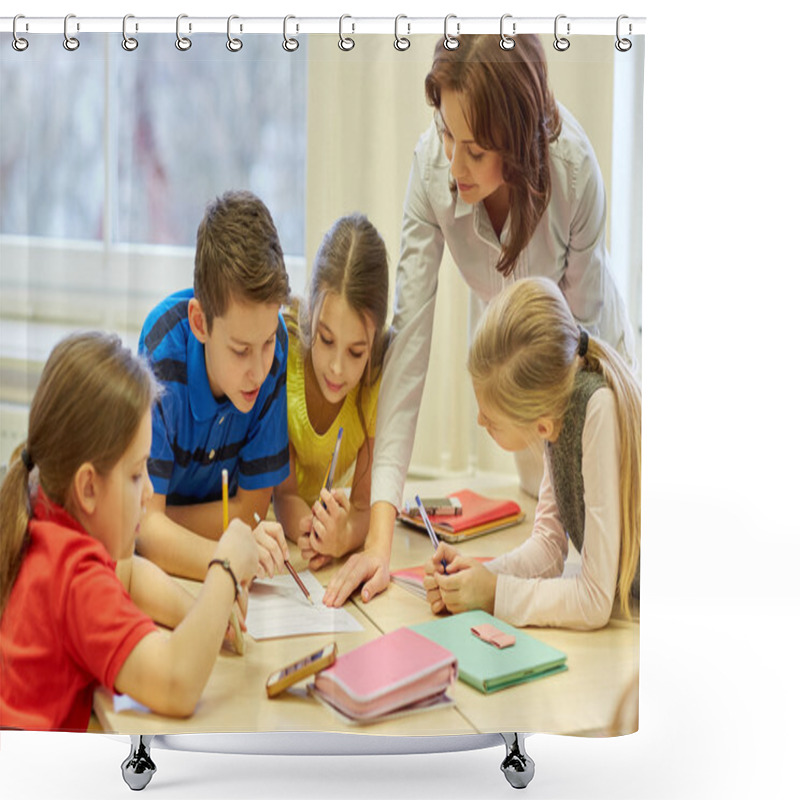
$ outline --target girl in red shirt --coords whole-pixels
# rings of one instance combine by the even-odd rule
[[[31,405],[27,442],[12,456],[0,496],[0,727],[46,730],[87,730],[93,693],[98,684],[126,694],[160,714],[190,716],[209,676],[227,628],[232,606],[240,594],[240,586],[265,573],[273,557],[242,521],[234,520],[221,538],[200,594],[187,613],[176,599],[176,585],[151,563],[132,557],[135,539],[146,501],[153,492],[147,470],[151,433],[151,406],[160,389],[146,364],[124,347],[114,334],[86,333],[69,336],[55,347],[47,362]],[[173,618],[176,626],[171,632],[158,629],[142,608]],[[123,560],[120,576],[115,572],[117,560]]]

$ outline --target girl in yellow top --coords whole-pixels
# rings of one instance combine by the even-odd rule
[[[295,302],[285,316],[289,335],[289,352],[287,364],[287,399],[290,448],[290,475],[275,491],[275,513],[288,537],[296,541],[313,570],[363,545],[369,525],[372,457],[380,373],[389,339],[386,323],[388,308],[388,261],[385,245],[379,233],[363,214],[351,214],[336,221],[323,239],[316,256],[306,301]],[[333,484],[352,484],[349,495],[342,487],[329,492],[322,487],[340,426],[343,433]]]

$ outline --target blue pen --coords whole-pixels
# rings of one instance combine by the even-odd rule
[[[439,545],[439,541],[434,529],[429,519],[423,504],[418,495],[414,498],[420,510],[420,513],[431,541],[435,549],[438,549]],[[447,574],[447,561],[443,558],[440,562],[444,570],[444,573]]]
[[[336,466],[343,434],[343,427],[340,427],[338,432],[335,446],[329,463],[324,482],[323,488],[330,491],[333,484]],[[320,500],[324,508],[327,510],[325,503],[321,500]]]

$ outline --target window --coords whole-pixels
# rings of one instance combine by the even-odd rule
[[[172,34],[151,34],[140,37],[138,50],[126,53],[117,34],[81,35],[79,51],[66,52],[59,36],[39,36],[23,54],[4,46],[0,56],[0,162],[3,171],[0,180],[0,284],[6,290],[43,287],[69,292],[82,258],[99,265],[101,275],[130,262],[130,253],[149,253],[148,290],[156,297],[175,288],[161,280],[171,269],[154,268],[154,260],[178,258],[180,286],[189,285],[195,232],[207,202],[227,189],[246,188],[261,196],[273,214],[287,258],[293,291],[302,291],[305,211],[306,61],[303,52],[285,53],[279,36],[250,37],[238,54],[227,51],[224,36],[203,36],[186,52],[177,51]],[[3,302],[2,315],[19,315],[22,309],[14,302]],[[112,277],[94,287],[98,292],[119,287]],[[129,258],[113,258],[120,247]],[[42,259],[31,254],[44,247]]]

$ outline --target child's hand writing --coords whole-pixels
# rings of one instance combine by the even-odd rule
[[[425,576],[423,580],[423,585],[426,590],[427,599],[434,613],[441,613],[446,609],[436,577],[438,575],[444,575],[443,560],[448,566],[448,573],[450,569],[450,564],[459,557],[458,551],[450,545],[441,541],[431,559],[425,563]]]
[[[314,503],[312,510],[313,518],[311,522],[310,545],[317,553],[338,558],[351,550],[348,540],[348,521],[350,510],[350,501],[347,493],[342,490],[337,489],[332,492],[324,488],[320,492],[320,499]]]
[[[259,561],[265,572],[257,577],[263,577],[267,574],[270,578],[285,570],[284,562],[289,559],[289,552],[282,526],[278,522],[260,521],[253,531],[253,536],[256,542],[266,555]]]
[[[438,570],[430,575],[426,574],[425,583],[429,599],[433,596],[432,610],[436,611],[433,604],[438,600],[450,613],[459,613],[474,609],[481,609],[493,614],[497,576],[476,560],[463,557],[459,555],[451,561],[448,560],[447,575]],[[433,580],[439,593],[438,599],[434,589],[428,589],[427,582]]]
[[[313,571],[318,570],[333,560],[331,556],[320,554],[313,548],[311,540],[311,527],[314,517],[310,515],[301,519],[299,524],[301,532],[297,542],[300,552],[302,558],[308,562],[309,568]]]

